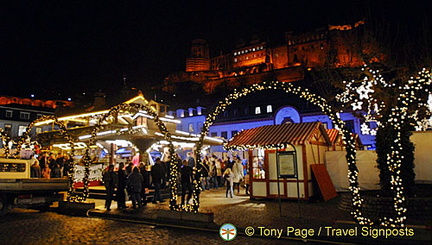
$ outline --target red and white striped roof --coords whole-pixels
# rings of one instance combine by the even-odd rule
[[[289,144],[298,145],[302,145],[306,143],[310,143],[314,136],[320,131],[324,135],[324,139],[330,144],[330,142],[322,123],[318,122],[311,122],[307,123],[293,123],[277,125],[269,125],[245,130],[241,131],[224,146],[228,148],[235,147],[243,147],[250,148],[261,147],[271,145]]]

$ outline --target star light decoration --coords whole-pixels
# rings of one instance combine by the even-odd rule
[[[346,153],[346,158],[348,165],[349,190],[352,192],[352,203],[353,209],[352,214],[357,222],[362,225],[372,225],[373,223],[370,219],[362,216],[361,208],[363,200],[360,195],[358,183],[358,170],[356,164],[356,156],[355,141],[354,137],[346,127],[344,122],[340,118],[339,114],[335,110],[325,99],[308,91],[308,89],[301,87],[295,87],[290,83],[286,83],[275,81],[271,82],[265,82],[258,84],[253,84],[252,86],[245,88],[238,92],[235,90],[223,100],[219,102],[218,106],[207,117],[202,129],[200,136],[200,140],[197,146],[197,151],[198,155],[197,160],[197,164],[201,164],[201,158],[199,154],[203,144],[204,137],[208,134],[209,128],[213,123],[218,115],[224,111],[234,101],[251,93],[252,93],[264,90],[282,90],[288,94],[295,94],[319,107],[331,120],[342,135],[342,138],[345,144]],[[278,145],[264,146],[257,146],[262,147],[282,148],[287,147],[283,144]],[[248,146],[241,146],[238,150],[246,149]],[[194,191],[194,196],[200,193]],[[195,184],[195,185],[199,184],[199,179]]]
[[[431,117],[432,101],[432,95],[427,88],[431,85],[431,76],[430,71],[424,68],[418,73],[416,77],[411,77],[407,83],[398,87],[393,83],[388,83],[379,72],[365,66],[362,70],[369,72],[370,76],[365,77],[357,88],[357,82],[353,80],[349,82],[344,81],[347,90],[335,97],[340,101],[346,103],[353,101],[352,106],[354,111],[362,111],[367,113],[364,116],[366,122],[377,122],[378,128],[374,129],[370,129],[366,123],[361,124],[361,130],[362,134],[367,134],[376,135],[376,131],[383,127],[391,127],[397,130],[401,130],[402,126],[407,123],[407,120],[412,119],[417,123],[416,130],[425,130],[431,127],[431,119],[420,119],[418,116],[421,108],[427,108],[426,115]],[[403,150],[401,142],[401,132],[398,131],[397,138],[391,147],[391,151],[387,155],[388,167],[391,173],[391,189],[395,190],[393,199],[394,201],[393,207],[396,213],[396,218],[383,217],[380,221],[381,225],[394,227],[399,226],[404,226],[406,209],[406,200],[403,189],[403,181],[400,175],[400,170],[403,158],[399,153]],[[397,98],[398,104],[395,108],[391,108],[389,118],[385,125],[379,124],[377,118],[381,116],[379,112],[387,106],[382,102],[378,102],[378,99],[373,97],[374,93],[373,87],[378,85],[384,88],[397,89],[399,93]],[[429,93],[429,98],[428,102],[424,102],[424,96],[419,95],[422,93]],[[353,196],[353,204],[363,201]],[[370,226],[374,223],[368,219],[362,217]],[[412,109],[414,104],[417,108],[411,113],[409,109]],[[353,176],[349,173],[348,176],[351,182]],[[359,212],[355,217],[361,217]]]

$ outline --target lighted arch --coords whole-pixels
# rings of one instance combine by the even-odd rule
[[[90,164],[89,149],[90,146],[95,145],[97,133],[104,127],[103,123],[107,121],[109,117],[116,114],[121,111],[137,111],[143,110],[147,112],[151,117],[152,115],[154,121],[163,135],[165,140],[169,142],[170,164],[170,175],[169,179],[171,195],[170,196],[170,210],[181,211],[183,210],[188,211],[192,211],[190,205],[178,205],[177,202],[178,198],[177,193],[177,185],[178,167],[176,163],[175,152],[174,146],[172,143],[171,135],[164,123],[160,120],[158,115],[156,109],[148,104],[133,104],[123,103],[113,107],[105,114],[99,119],[95,127],[92,131],[88,146],[85,152],[84,159],[84,163],[86,167],[85,179],[88,182],[87,171],[88,167]],[[89,184],[84,182],[84,185]]]
[[[75,151],[74,146],[75,141],[73,137],[68,133],[66,125],[62,122],[58,120],[58,118],[54,115],[45,115],[35,120],[29,124],[26,130],[22,135],[20,139],[17,144],[17,149],[14,155],[15,158],[18,158],[21,150],[22,145],[26,140],[32,129],[36,123],[41,122],[47,120],[53,120],[54,124],[59,126],[60,130],[60,134],[65,138],[66,138],[71,148],[71,155],[73,156]],[[85,201],[87,197],[86,195],[80,196],[74,192],[73,183],[74,168],[75,166],[74,162],[72,161],[69,166],[68,178],[69,182],[69,189],[67,193],[67,201]],[[88,191],[88,185],[87,187],[87,193]]]
[[[348,165],[348,173],[350,185],[349,188],[353,197],[352,202],[354,209],[352,213],[359,224],[370,224],[374,223],[370,219],[363,217],[361,212],[362,200],[359,192],[360,188],[358,186],[358,171],[355,160],[356,156],[355,142],[353,137],[346,127],[344,123],[336,112],[327,102],[324,98],[310,92],[306,88],[300,87],[295,87],[290,83],[285,83],[274,81],[270,82],[265,82],[258,84],[253,84],[252,86],[244,88],[239,92],[235,90],[222,101],[219,102],[218,106],[214,109],[212,113],[208,115],[202,129],[199,142],[197,145],[197,164],[201,164],[200,152],[203,145],[204,137],[208,134],[209,128],[215,120],[217,115],[225,111],[226,107],[232,104],[234,101],[251,93],[266,90],[282,90],[290,94],[295,94],[319,107],[332,121],[337,129],[341,131],[346,148],[346,158]],[[199,199],[199,193],[200,179],[194,181],[194,189],[193,191],[194,207],[197,211],[199,207],[199,203],[194,201]]]

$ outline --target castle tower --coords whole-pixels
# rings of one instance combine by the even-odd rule
[[[201,39],[195,39],[197,40],[193,40],[191,48],[191,55],[186,60],[186,72],[202,71],[206,71],[210,70],[210,64],[209,49],[208,45],[205,40]]]

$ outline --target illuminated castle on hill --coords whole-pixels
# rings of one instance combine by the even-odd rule
[[[282,45],[271,46],[266,42],[255,38],[248,43],[238,43],[236,48],[227,54],[221,54],[214,57],[210,57],[210,47],[204,39],[197,39],[192,42],[190,56],[186,58],[186,71],[171,74],[164,79],[163,91],[174,93],[184,83],[191,81],[202,85],[205,92],[210,94],[218,91],[223,85],[223,89],[231,89],[268,80],[276,80],[287,82],[302,80],[304,76],[304,70],[308,69],[328,67],[333,68],[362,66],[364,61],[360,54],[371,52],[361,39],[364,27],[364,21],[359,21],[352,25],[330,26],[305,33],[296,35],[292,32],[285,33],[285,41]]]

